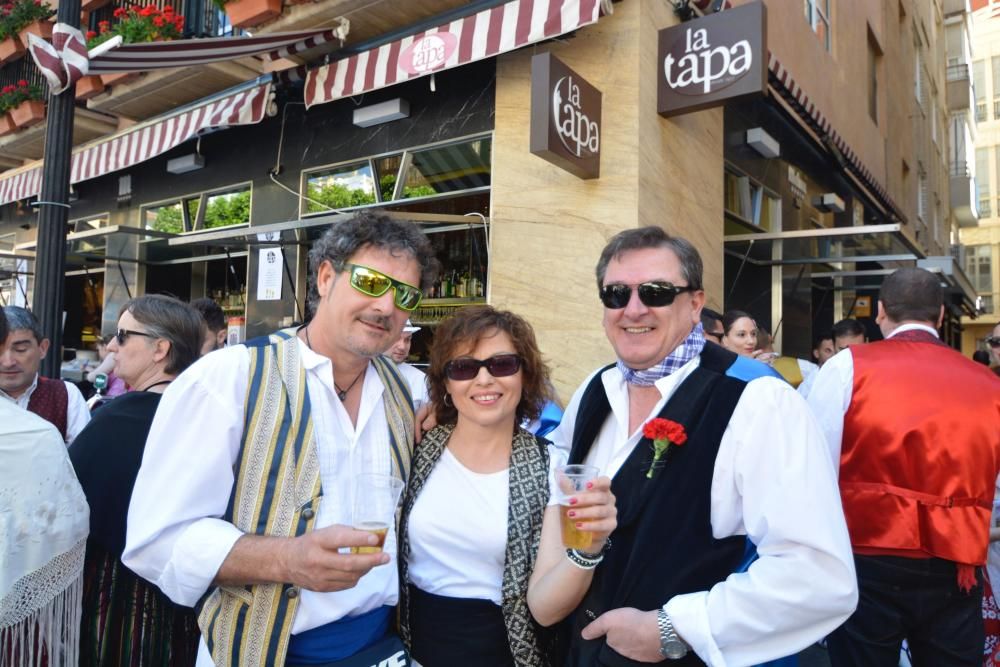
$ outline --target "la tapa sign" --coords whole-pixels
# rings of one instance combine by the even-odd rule
[[[762,93],[766,90],[767,70],[766,7],[759,0],[661,30],[658,35],[658,114],[668,117],[712,107],[743,96]]]

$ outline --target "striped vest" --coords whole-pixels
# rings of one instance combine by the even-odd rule
[[[250,370],[244,409],[245,422],[240,451],[234,466],[234,486],[224,518],[248,534],[294,537],[313,529],[321,486],[305,369],[301,361],[294,329],[286,329],[267,337],[247,342]],[[198,624],[216,666],[283,666],[299,598],[298,588],[287,583],[237,586],[219,586],[209,591],[199,604]],[[414,437],[414,409],[407,384],[391,361],[379,356],[372,360],[384,386],[383,399],[388,426],[393,473],[404,480],[408,477]]]

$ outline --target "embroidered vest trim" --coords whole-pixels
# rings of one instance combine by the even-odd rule
[[[249,381],[244,407],[245,421],[240,451],[234,466],[234,486],[224,518],[246,533],[291,537],[313,530],[321,485],[305,369],[300,358],[295,329],[286,329],[246,344],[250,360]],[[285,582],[242,586],[221,586],[210,590],[200,603],[198,624],[216,666],[254,665],[260,667],[284,664],[299,598],[297,588]],[[390,361],[378,357],[372,360],[385,389],[383,399],[388,424],[393,473],[405,480],[408,476],[413,438],[414,414],[408,387]]]
[[[534,566],[540,540],[544,513],[549,499],[549,457],[546,442],[519,428],[513,439],[510,459],[507,537],[501,593],[501,609],[516,667],[537,667],[549,664],[540,647],[538,630],[527,604],[528,582]],[[408,532],[408,519],[419,494],[441,456],[454,429],[454,424],[437,426],[426,434],[416,449],[412,476],[404,499],[400,528],[398,561],[400,570],[400,633],[406,645],[410,646],[409,602],[407,594],[408,570],[407,564],[410,548]]]

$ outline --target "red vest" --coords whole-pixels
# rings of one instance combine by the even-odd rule
[[[54,380],[38,375],[37,384],[30,397],[27,409],[53,424],[59,431],[65,442],[67,434],[68,392],[66,386],[62,380]]]
[[[839,484],[854,552],[922,558],[935,557],[970,565],[984,564],[986,558],[990,517],[996,479],[1000,468],[1000,383],[989,370],[924,334],[913,333],[904,340],[887,340],[851,348],[854,365],[853,396],[844,420]]]

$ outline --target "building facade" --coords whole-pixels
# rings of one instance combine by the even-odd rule
[[[446,271],[413,318],[425,327],[416,340],[415,355],[423,354],[436,322],[466,304],[486,302],[518,312],[533,322],[564,400],[589,371],[612,358],[602,326],[593,268],[603,245],[617,231],[655,223],[695,243],[703,257],[710,306],[747,309],[773,333],[781,353],[808,358],[812,337],[843,317],[858,316],[875,332],[873,296],[887,271],[920,262],[939,272],[950,296],[946,338],[956,345],[969,299],[949,250],[959,226],[974,217],[975,196],[955,199],[946,42],[948,23],[967,8],[948,1],[876,3],[861,0],[771,0],[767,4],[766,86],[762,94],[667,118],[656,112],[661,73],[657,33],[682,21],[671,5],[658,0],[584,1],[388,3],[324,0],[304,5],[285,5],[282,15],[253,30],[254,35],[331,26],[348,17],[351,28],[342,48],[301,54],[286,62],[244,58],[206,71],[153,71],[77,103],[79,150],[96,147],[94,163],[113,151],[100,148],[126,136],[141,154],[141,135],[177,133],[174,119],[251,90],[267,97],[258,119],[250,110],[229,125],[213,126],[168,151],[75,183],[68,243],[66,346],[86,349],[97,334],[113,330],[120,304],[139,292],[168,292],[185,299],[212,295],[232,314],[233,334],[257,335],[307,318],[305,256],[310,240],[345,212],[374,206],[417,221],[429,232]],[[549,51],[601,92],[600,176],[585,180],[531,153],[531,60]],[[389,86],[381,79],[379,47],[406,49],[438,25],[485,26],[501,12],[482,56]],[[9,272],[0,289],[8,301],[31,301],[35,215],[28,195],[0,206],[0,256]],[[573,29],[517,47],[535,22],[505,14],[508,6],[572,8],[582,22]],[[0,172],[0,190],[37,166],[39,125],[0,139],[7,172]],[[346,94],[332,101],[315,101],[316,86],[293,75],[301,64],[323,71],[330,88]],[[713,3],[694,2],[694,20]]]

